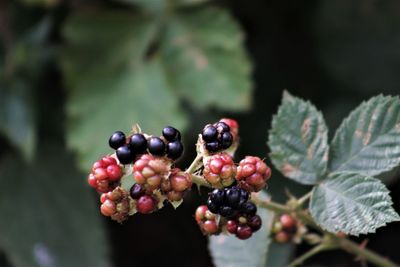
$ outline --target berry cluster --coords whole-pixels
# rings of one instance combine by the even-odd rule
[[[218,223],[217,220],[216,215],[209,211],[208,207],[205,205],[201,205],[196,209],[195,216],[196,221],[204,235],[213,235],[218,234],[221,232],[221,228]]]
[[[144,214],[148,214],[151,213],[157,209],[158,200],[156,196],[150,192],[146,191],[144,187],[137,183],[132,186],[130,190],[130,197],[136,201],[136,210],[140,213]]]
[[[282,215],[278,217],[276,221],[274,223],[272,229],[272,234],[275,241],[279,243],[287,243],[293,240],[293,239],[297,233],[299,228],[298,225],[298,221],[292,216],[288,214],[282,214]]]
[[[229,154],[223,153],[218,153],[204,158],[203,162],[204,166],[203,175],[205,179],[209,182],[212,187],[221,188],[229,186],[235,181],[236,167],[232,158]]]
[[[119,185],[120,180],[123,174],[122,168],[112,156],[106,156],[99,160],[94,163],[92,167],[92,170],[88,177],[88,184],[94,188],[99,192],[103,193],[108,192],[112,190]]]
[[[117,131],[110,136],[109,141],[109,146],[116,150],[116,155],[121,164],[132,164],[138,156],[149,152],[151,155],[160,157],[167,156],[169,159],[174,160],[178,159],[183,153],[184,148],[181,142],[181,135],[179,131],[173,127],[167,126],[162,131],[162,137],[153,137],[145,135],[146,134],[137,133],[130,135],[127,139],[123,132]]]
[[[180,169],[176,168],[171,170],[169,177],[169,179],[164,179],[161,185],[161,192],[166,196],[168,200],[177,202],[182,200],[185,192],[190,189],[192,185],[192,181],[190,176],[188,173],[182,172]]]
[[[257,192],[266,187],[267,182],[271,175],[271,170],[259,157],[251,156],[247,156],[242,160],[241,160],[237,169],[237,173],[236,178],[239,184],[239,186],[249,191]]]
[[[254,232],[258,231],[261,227],[262,225],[262,221],[260,216],[255,214],[254,215],[243,213],[233,218],[235,219],[228,220],[226,224],[227,231],[232,234],[235,234],[237,238],[244,240],[250,238]]]
[[[121,223],[122,221],[126,220],[133,204],[132,199],[129,198],[128,192],[121,187],[116,187],[114,190],[106,193],[103,193],[100,198],[101,205],[100,210],[103,215],[110,217],[114,220]]]
[[[214,153],[223,150],[228,149],[232,145],[233,141],[233,137],[230,126],[226,123],[222,121],[216,122],[218,123],[210,124],[206,125],[202,131],[201,135],[202,139],[205,143],[205,147],[208,152]]]

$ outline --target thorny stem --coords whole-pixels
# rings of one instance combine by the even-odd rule
[[[321,233],[324,237],[322,242],[306,253],[293,261],[288,267],[293,267],[301,265],[307,259],[323,251],[340,248],[350,253],[358,256],[380,267],[400,267],[399,265],[380,255],[344,237],[340,237],[329,233],[325,231],[319,226],[315,222],[307,210],[301,210],[268,200],[267,202],[256,197],[253,193],[252,199],[260,208],[264,208],[279,213],[295,213],[297,218],[301,220],[304,223]],[[202,176],[194,174],[200,167],[202,163],[202,156],[198,154],[192,163],[185,172],[191,174],[192,182],[199,186],[211,187]],[[298,207],[305,203],[311,197],[311,191],[298,200],[299,205]]]

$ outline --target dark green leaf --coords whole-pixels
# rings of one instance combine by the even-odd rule
[[[292,96],[285,91],[282,103],[277,114],[273,118],[272,127],[269,133],[269,139],[268,144],[271,151],[270,157],[275,167],[279,170],[286,176],[303,184],[314,184],[323,178],[326,171],[328,158],[327,129],[321,113],[310,103]]]
[[[327,180],[314,187],[312,194],[310,205],[310,210],[312,215],[315,220],[322,228],[334,233],[341,232],[353,235],[365,234],[373,232],[378,228],[385,225],[390,222],[400,220],[399,216],[392,207],[392,201],[389,195],[389,191],[382,182],[375,178],[356,173],[346,172],[338,172],[330,175]]]
[[[165,34],[165,39],[162,44],[162,54],[169,77],[179,94],[187,99],[200,108],[204,108],[210,105],[232,110],[242,110],[250,107],[251,86],[250,77],[250,63],[243,48],[243,37],[238,26],[225,10],[210,7],[189,12],[176,14],[171,20]]]
[[[31,165],[26,165],[15,157],[9,156],[0,162],[0,181],[3,186],[0,187],[0,211],[2,215],[0,222],[0,247],[7,252],[7,257],[14,267],[85,267],[92,266],[105,267],[109,266],[107,258],[107,243],[100,220],[98,208],[93,201],[89,187],[84,185],[85,177],[75,171],[72,158],[65,155],[63,151],[59,149],[42,148],[42,152],[37,154],[37,162]]]
[[[391,97],[377,96],[368,101],[363,103],[346,118],[336,132],[331,145],[329,167],[331,171],[356,171],[366,175],[373,176],[392,169],[400,164],[400,101],[398,97]]]
[[[209,239],[209,250],[212,256],[213,262],[216,267],[223,267],[227,266],[234,267],[240,267],[244,266],[249,267],[264,267],[266,263],[268,250],[271,240],[269,234],[273,218],[273,212],[265,209],[259,209],[258,213],[261,217],[263,221],[263,227],[250,238],[246,240],[241,240],[230,234],[228,235],[222,234],[218,236],[211,236]]]
[[[185,115],[181,112],[178,100],[174,95],[168,83],[160,63],[157,57],[145,60],[145,53],[154,35],[155,26],[144,18],[135,18],[131,14],[122,12],[108,13],[98,13],[90,15],[86,14],[77,15],[68,21],[65,33],[70,45],[63,59],[63,69],[67,81],[69,96],[67,105],[68,119],[68,144],[79,152],[81,166],[88,169],[91,163],[109,151],[107,142],[110,134],[116,130],[122,130],[128,132],[134,123],[139,123],[144,131],[155,135],[159,135],[163,126],[169,124],[181,129],[185,123]]]

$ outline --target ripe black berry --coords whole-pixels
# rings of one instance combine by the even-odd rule
[[[181,135],[179,131],[175,128],[170,126],[166,126],[162,131],[162,134],[164,138],[168,141],[172,142],[173,141],[179,140],[181,139]]]
[[[240,189],[236,187],[232,187],[226,191],[226,202],[225,200],[226,205],[233,208],[237,208],[239,205],[241,194],[241,193]]]
[[[215,205],[211,200],[212,199],[208,199],[207,204],[208,209],[213,213],[217,214],[219,210],[219,206]]]
[[[143,195],[145,194],[145,191],[143,186],[139,184],[138,185],[137,183],[133,185],[130,190],[130,196],[134,199],[138,199]]]
[[[117,149],[125,144],[126,138],[124,133],[120,131],[116,131],[110,136],[109,141],[109,146],[114,149]]]
[[[219,132],[230,132],[230,127],[225,123],[220,121],[220,122],[217,123],[215,127],[216,127]]]
[[[116,151],[116,155],[121,164],[128,164],[132,163],[135,157],[135,156],[132,152],[128,145],[126,145],[119,147]]]
[[[226,149],[230,147],[231,146],[233,141],[233,137],[231,133],[229,132],[224,132],[223,134],[222,132],[221,139],[221,147],[222,149]]]
[[[209,125],[205,127],[202,132],[202,136],[203,140],[207,143],[211,142],[216,141],[218,136],[218,132],[216,128],[214,126],[210,125]]]
[[[129,144],[131,149],[137,154],[141,154],[145,152],[147,148],[147,141],[143,134],[134,134],[130,137],[130,141]]]
[[[257,208],[255,204],[251,202],[248,202],[244,203],[241,207],[241,211],[245,214],[249,215],[250,216],[254,216],[256,214],[257,210]]]
[[[249,198],[249,194],[246,190],[242,189],[240,189],[240,197],[239,206],[240,206],[247,202]]]
[[[247,224],[251,227],[252,230],[255,231],[259,230],[261,228],[262,222],[261,217],[257,215],[255,215],[249,219],[248,220]]]
[[[222,206],[221,208],[220,206],[219,213],[221,216],[229,218],[230,217],[234,214],[234,209],[232,207],[226,206]]]
[[[179,141],[174,141],[167,144],[167,157],[174,160],[180,157],[183,153],[184,148],[183,147],[182,143]]]
[[[153,155],[159,156],[163,156],[165,153],[165,145],[163,141],[159,138],[157,137],[153,137],[149,140],[148,144],[148,148],[149,152]]]
[[[218,142],[216,141],[212,142],[206,143],[206,149],[211,152],[217,152],[220,148],[220,146]]]
[[[224,202],[225,195],[225,191],[222,189],[214,189],[210,194],[209,199],[210,197],[211,202],[218,206],[221,206]]]

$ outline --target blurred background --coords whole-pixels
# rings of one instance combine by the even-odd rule
[[[98,195],[85,182],[92,162],[111,151],[107,144],[109,135],[116,130],[128,131],[135,122],[139,123],[145,132],[158,135],[166,124],[175,126],[183,132],[185,155],[177,164],[181,168],[187,167],[195,155],[194,145],[198,134],[206,123],[227,116],[239,120],[242,143],[237,154],[237,160],[248,154],[267,157],[267,134],[272,116],[277,110],[283,90],[313,102],[323,113],[332,135],[344,117],[362,101],[380,93],[396,95],[400,93],[400,2],[396,0],[244,1],[164,0],[24,0],[14,1],[0,0],[0,267],[25,267],[192,266],[213,266],[207,248],[207,239],[200,233],[193,217],[194,209],[205,200],[206,190],[200,196],[195,188],[175,212],[171,206],[151,215],[134,216],[122,225],[100,216]],[[356,241],[369,240],[368,247],[400,263],[398,251],[400,224],[391,224],[372,235],[358,237]],[[275,201],[286,201],[285,187],[298,197],[309,188],[291,182],[275,171],[268,190]],[[305,266],[361,266],[353,257],[343,252],[326,252],[310,259]],[[268,266],[284,266],[288,259],[310,248],[306,245],[296,247],[272,245]],[[400,212],[400,187],[399,170],[381,176],[392,192],[395,209]]]

